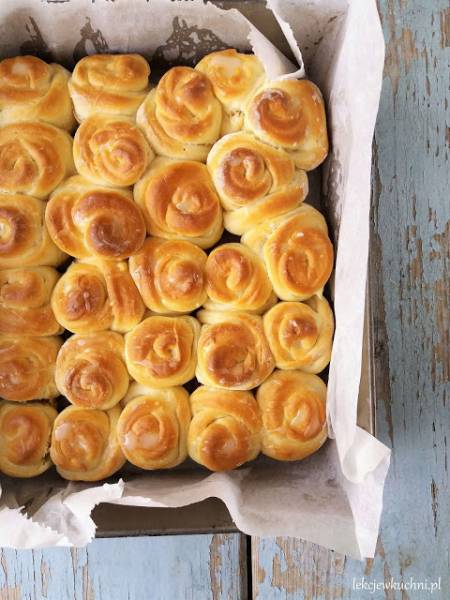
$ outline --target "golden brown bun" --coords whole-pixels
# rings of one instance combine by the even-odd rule
[[[204,304],[206,309],[216,311],[231,311],[235,310],[261,314],[277,301],[262,261],[252,250],[240,243],[226,243],[217,247],[209,254],[206,264],[206,275],[208,300]]]
[[[265,337],[261,317],[241,312],[219,312],[201,311],[196,315],[203,325],[198,345],[198,361],[196,376],[199,382],[205,385],[221,388],[237,390],[249,390],[259,385],[267,378],[274,368],[274,360]]]
[[[258,389],[257,400],[261,410],[263,426],[261,431],[262,445],[261,451],[266,455],[277,460],[287,461],[300,460],[317,451],[323,444],[327,438],[326,411],[326,386],[322,380],[315,375],[292,370],[290,371],[275,371],[263,385]]]
[[[135,54],[105,54],[84,57],[77,63],[69,81],[69,90],[74,106],[75,114],[79,122],[93,114],[100,113],[117,116],[134,116],[139,106],[143,101],[149,89],[149,82],[150,68],[147,62],[142,56]]]
[[[288,214],[261,224],[250,230],[244,234],[241,241],[260,255],[263,259],[275,292],[280,299],[288,301],[303,301],[316,294],[321,296],[324,287],[332,272],[334,258],[333,247],[329,238],[326,222],[322,214],[311,206],[305,203],[298,209]]]
[[[52,463],[49,454],[49,449],[52,429],[54,421],[57,416],[57,411],[48,404],[38,403],[19,405],[15,403],[0,402],[0,471],[12,477],[27,478],[37,476],[49,469]]]
[[[144,320],[125,336],[125,357],[129,373],[135,380],[144,385],[157,388],[166,388],[184,384],[194,377],[197,358],[197,345],[200,327],[196,319],[189,316],[166,317],[162,316],[151,316]]]
[[[0,194],[0,268],[4,269],[17,267],[36,266],[43,265],[58,266],[66,259],[66,255],[55,245],[48,233],[44,218],[45,206],[44,202],[30,196]]]
[[[97,481],[108,478],[120,469],[125,463],[125,459],[118,442],[116,428],[121,409],[117,406],[107,411],[70,406],[62,411],[55,420],[51,444],[50,454],[59,474],[65,479],[75,481]]]
[[[299,206],[308,193],[308,179],[305,171],[295,170],[294,163],[287,153],[262,142],[249,133],[241,132],[225,136],[215,143],[208,156],[207,166],[221,200],[222,205],[225,210],[224,220],[226,229],[235,234],[240,235],[249,229],[266,220],[288,212]]]
[[[102,185],[124,187],[133,185],[143,174],[154,156],[143,134],[131,119],[98,114],[94,114],[82,122],[75,135],[73,149],[75,165],[81,175],[97,184]]]
[[[145,239],[145,222],[139,207],[133,200],[131,192],[123,189],[98,186],[79,176],[75,176],[68,179],[55,190],[47,204],[45,218],[49,233],[56,245],[71,256],[78,258],[87,258],[93,256],[106,259],[121,260],[128,257],[140,249]]]
[[[259,90],[246,107],[244,128],[251,131],[258,137],[269,144],[286,149],[292,157],[298,167],[308,171],[314,169],[325,160],[328,150],[327,125],[323,97],[318,87],[309,80],[294,80],[290,79],[268,83]]]
[[[170,69],[163,75],[158,84],[149,94],[139,109],[137,115],[137,123],[143,130],[151,145],[158,155],[175,158],[205,161],[212,144],[219,138],[222,121],[222,106],[215,96],[210,81],[200,72],[188,67],[178,66]]]
[[[252,392],[242,391],[223,390],[201,386],[192,393],[190,398],[193,417],[189,430],[188,439],[188,452],[192,459],[213,471],[225,471],[233,469],[257,457],[260,451],[261,445],[260,433],[261,427],[261,416]]]
[[[138,291],[128,271],[127,262],[107,261],[96,259],[92,259],[81,262],[73,262],[57,283],[52,296],[51,303],[56,318],[61,325],[73,333],[85,334],[110,329],[120,332],[124,332],[133,328],[142,318],[145,308]]]
[[[8,194],[25,194],[44,199],[54,190],[63,179],[75,172],[72,151],[73,140],[68,133],[45,123],[33,122],[23,122],[10,124],[0,128],[0,192]]]
[[[243,108],[251,97],[262,84],[265,78],[264,68],[258,58],[252,54],[242,54],[233,49],[227,49],[208,54],[196,65],[195,69],[200,71],[207,76],[212,85],[214,93],[223,105],[224,113],[222,128],[222,134],[241,130],[243,125]]]
[[[303,303],[299,302],[280,302],[268,311],[263,318],[264,330],[276,362],[276,366],[281,369],[298,369],[310,373],[319,373],[330,363],[334,324],[333,313],[326,299],[315,296]]]
[[[29,336],[47,336],[62,333],[63,329],[56,320],[50,305],[50,300],[53,289],[60,275],[54,268],[41,266],[37,267],[19,268],[0,271],[0,334],[18,336],[24,335]]]
[[[21,121],[42,121],[63,129],[70,131],[75,127],[75,120],[67,84],[71,73],[58,64],[48,64],[34,56],[19,56],[5,59],[0,62],[0,125]]]
[[[156,238],[147,238],[141,250],[129,259],[130,272],[147,308],[154,312],[162,314],[179,313],[188,313],[200,307],[206,301],[206,289],[205,266],[207,258],[205,252],[195,245],[185,241],[169,240],[164,240]]]
[[[203,248],[209,248],[219,240],[223,232],[222,213],[220,202],[207,169],[205,165],[192,161],[175,161],[158,157],[151,165],[147,174],[135,185],[134,196],[137,203],[143,210],[146,221],[148,234],[163,238],[189,241]]]
[[[56,364],[55,380],[58,389],[72,404],[80,407],[107,410],[119,403],[127,393],[130,379],[124,361],[124,339],[119,333],[103,331],[84,335],[75,335],[66,340],[58,354]]]
[[[123,453],[131,463],[146,470],[165,469],[171,468],[183,462],[187,456],[187,438],[191,415],[188,392],[182,387],[173,387],[165,389],[153,389],[134,383],[130,388],[129,392],[124,400],[125,407],[120,416],[117,428],[118,437]]]
[[[0,336],[0,398],[17,402],[22,402],[39,399],[51,399],[58,396],[58,391],[56,387],[54,377],[56,357],[62,342],[60,337],[14,337]]]

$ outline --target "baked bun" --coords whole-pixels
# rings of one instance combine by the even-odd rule
[[[219,200],[206,166],[198,162],[190,161],[175,161],[158,157],[151,165],[147,174],[135,185],[134,196],[137,203],[143,210],[147,226],[147,232],[151,235],[167,239],[175,239],[189,241],[203,248],[209,248],[219,240],[223,231],[222,212]]]
[[[288,212],[299,206],[308,193],[308,179],[305,172],[295,169],[293,161],[285,151],[263,143],[250,133],[241,132],[225,136],[215,143],[208,156],[207,166],[221,200],[222,205],[225,210],[224,218],[225,228],[236,235],[240,235],[252,227],[269,219]]]
[[[275,371],[263,385],[258,389],[257,400],[261,410],[263,426],[261,432],[262,445],[261,450],[265,455],[278,460],[286,461],[301,460],[318,450],[323,444],[327,438],[326,411],[326,386],[322,380],[315,375],[292,370],[290,371]]]
[[[187,438],[191,415],[188,392],[182,387],[173,387],[165,389],[153,389],[133,383],[124,401],[125,407],[120,416],[117,428],[118,437],[122,450],[128,461],[136,466],[146,470],[165,469],[172,468],[183,462],[187,456]]]
[[[321,373],[330,362],[334,327],[334,320],[332,311],[326,299],[315,296],[304,302],[280,302],[268,311],[263,318],[264,330],[278,369],[298,369],[310,373]]]
[[[74,106],[76,118],[80,122],[93,114],[100,113],[116,116],[134,116],[138,108],[143,101],[149,89],[149,83],[150,67],[146,60],[138,54],[105,54],[101,55],[93,55],[82,58],[76,65],[69,81],[69,90]]]
[[[53,289],[60,275],[54,268],[41,266],[37,267],[19,268],[0,271],[0,334],[14,336],[47,336],[62,333],[63,329],[56,320],[50,305],[50,300]]]
[[[45,206],[44,202],[30,196],[0,194],[0,269],[41,265],[58,266],[66,259],[66,255],[54,244],[47,231],[44,218]]]
[[[147,308],[154,312],[162,314],[179,313],[188,313],[200,307],[206,301],[206,289],[205,266],[207,258],[205,252],[195,245],[185,241],[169,240],[164,240],[156,238],[147,238],[141,250],[130,258],[129,263],[130,272]]]
[[[289,79],[265,84],[256,94],[246,106],[244,127],[264,141],[277,147],[284,148],[292,157],[297,167],[308,171],[314,169],[324,161],[328,153],[328,142],[325,109],[322,95],[318,87],[310,81]]]
[[[61,325],[73,333],[85,334],[110,329],[120,332],[125,332],[133,328],[141,319],[145,310],[142,300],[128,270],[127,262],[108,261],[91,259],[81,262],[73,262],[57,283],[52,295],[51,304],[56,318]]]
[[[197,316],[203,325],[198,345],[198,361],[196,376],[199,382],[209,386],[237,390],[249,390],[259,385],[267,378],[274,368],[274,360],[264,333],[261,317],[241,312],[222,312],[200,311]]]
[[[321,295],[324,287],[332,272],[334,258],[333,247],[328,236],[328,229],[323,215],[310,205],[303,204],[300,208],[287,215],[262,223],[244,234],[241,241],[262,256],[270,279],[276,294],[280,299],[288,301],[303,301],[316,294]]]
[[[130,191],[116,188],[100,187],[79,176],[74,176],[65,181],[52,195],[47,205],[45,218],[50,235],[60,249],[77,258],[86,258],[92,256],[114,260],[122,260],[139,250],[145,240],[145,223],[140,209],[134,201]]]
[[[33,122],[11,123],[0,128],[0,192],[10,194],[17,194],[21,193],[44,199],[54,190],[63,179],[75,172],[72,151],[72,138],[68,133],[45,123]]]
[[[260,451],[261,443],[260,437],[261,423],[260,413],[252,392],[224,390],[201,386],[192,393],[190,398],[193,417],[189,430],[188,439],[188,452],[192,459],[213,471],[225,471],[233,469],[257,457]]]
[[[214,94],[212,86],[208,78],[200,72],[186,66],[178,66],[170,69],[163,75],[158,84],[149,94],[139,109],[137,115],[137,123],[142,128],[150,143],[158,155],[175,158],[205,161],[212,144],[219,138],[222,122],[222,106]]]
[[[200,327],[196,319],[190,316],[167,317],[163,316],[149,316],[125,336],[125,357],[129,373],[135,380],[144,385],[157,388],[166,388],[184,384],[194,377],[197,358],[197,345]]]
[[[0,125],[21,121],[42,121],[63,129],[70,131],[75,127],[75,120],[67,84],[71,73],[56,63],[48,64],[34,56],[19,56],[5,59],[0,62]]]
[[[15,403],[0,402],[0,472],[12,477],[27,478],[37,476],[49,469],[51,464],[49,453],[51,434],[54,421],[58,412],[48,404],[38,403],[19,405]]]
[[[51,444],[50,454],[59,474],[65,479],[75,481],[97,481],[108,478],[120,469],[126,462],[118,442],[116,428],[121,409],[117,406],[107,411],[70,406],[64,409],[55,420]]]
[[[74,405],[86,408],[92,408],[106,410],[111,408],[120,402],[127,393],[130,379],[124,361],[124,339],[119,333],[104,331],[83,335],[75,335],[66,340],[58,354],[56,364],[55,379],[58,390],[63,395]]]
[[[56,357],[62,342],[59,337],[14,337],[0,336],[0,398],[12,401],[21,402],[39,399],[51,399],[57,397],[58,393],[54,379]]]
[[[243,311],[260,314],[264,312],[277,301],[262,261],[251,249],[239,243],[226,243],[217,247],[210,253],[206,262],[206,287],[208,299],[204,304],[206,309],[216,311]]]
[[[222,104],[224,111],[222,127],[222,134],[241,130],[243,126],[243,108],[251,97],[262,84],[265,78],[264,68],[259,59],[254,54],[242,54],[233,49],[227,49],[207,54],[194,68],[207,76],[212,85],[214,93]]]
[[[124,187],[133,185],[143,174],[154,155],[143,134],[131,119],[98,114],[95,114],[83,121],[75,134],[73,149],[75,164],[78,171],[82,176],[99,185]]]

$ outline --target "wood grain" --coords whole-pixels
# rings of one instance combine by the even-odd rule
[[[97,539],[84,549],[73,549],[59,548],[31,551],[0,550],[0,600],[39,600],[43,598],[51,600],[127,600],[240,600],[247,597],[245,562],[242,558],[246,551],[246,537],[236,534],[206,535],[129,538],[117,540]]]
[[[384,84],[374,144],[372,265],[372,302],[374,310],[378,437],[393,448],[393,458],[385,493],[385,506],[376,559],[360,563],[296,539],[253,540],[253,582],[254,598],[322,599],[371,597],[392,599],[425,598],[430,594],[424,591],[379,590],[374,594],[353,589],[353,579],[382,582],[399,581],[431,582],[440,580],[441,588],[432,597],[446,599],[450,596],[448,442],[450,423],[448,406],[449,360],[449,228],[449,115],[448,65],[450,37],[450,13],[447,0],[379,0],[387,48]]]

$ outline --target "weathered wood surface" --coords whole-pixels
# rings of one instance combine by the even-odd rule
[[[375,327],[377,388],[377,430],[379,438],[393,448],[393,458],[385,493],[385,506],[377,554],[374,560],[360,563],[297,540],[253,540],[253,597],[263,599],[381,598],[406,600],[410,598],[450,598],[450,560],[449,556],[450,500],[448,474],[450,415],[448,403],[449,361],[449,314],[450,184],[448,155],[450,146],[449,79],[450,13],[447,0],[379,0],[387,48],[384,84],[375,138],[373,193],[373,217],[372,262]],[[441,590],[431,595],[424,590],[406,591],[377,590],[374,594],[353,589],[353,579],[362,577],[379,582],[402,581],[428,582],[441,580]]]
[[[450,303],[448,274],[449,268],[449,122],[448,63],[450,39],[450,13],[447,0],[379,0],[387,47],[385,78],[375,142],[372,265],[376,279],[373,286],[378,395],[377,418],[378,437],[394,448],[393,458],[385,495],[385,506],[377,557],[363,564],[295,539],[251,540],[251,588],[253,597],[265,600],[284,598],[291,600],[385,598],[389,600],[422,598],[450,598],[450,564],[448,541],[450,527],[448,473],[449,410],[444,387],[449,378],[448,309]],[[0,551],[0,599],[101,600],[236,599],[249,597],[246,576],[246,539],[239,535],[97,540],[84,550],[58,549],[32,552]],[[353,577],[381,582],[403,581],[429,582],[441,579],[440,593],[380,590],[373,594],[353,589]]]
[[[242,600],[248,597],[245,569],[246,538],[237,534],[225,535],[197,535],[181,537],[130,538],[118,539],[97,539],[85,549],[72,549],[58,548],[39,551],[28,551],[0,550],[0,600],[140,600]]]

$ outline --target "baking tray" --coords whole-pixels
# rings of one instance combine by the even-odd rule
[[[210,498],[201,502],[178,508],[154,508],[123,506],[108,504],[102,504],[94,509],[92,516],[97,526],[96,537],[110,537],[156,535],[215,533],[239,532],[224,503],[219,498]],[[374,373],[373,368],[374,360],[373,337],[372,333],[373,323],[370,300],[371,295],[368,283],[366,294],[366,299],[361,378],[359,391],[357,423],[360,427],[375,435],[375,418]],[[243,0],[239,1],[213,2],[224,8],[237,8],[284,54],[294,62],[294,58],[285,37],[272,13],[258,0]],[[256,461],[261,462],[271,460],[261,456]],[[320,168],[316,171],[320,174]]]
[[[225,533],[238,531],[224,503],[218,498],[209,498],[203,501],[179,508],[151,508],[102,504],[94,509],[92,516],[97,526],[96,537],[108,537],[213,533]],[[372,329],[373,323],[370,299],[371,295],[369,287],[366,292],[365,324],[364,329],[361,377],[358,402],[358,425],[375,435],[374,353]],[[225,8],[237,8],[284,54],[295,63],[291,50],[274,16],[260,0],[234,0],[214,3]],[[320,203],[320,188],[321,170],[317,169],[310,177],[310,196]],[[202,468],[189,460],[176,468],[186,473],[187,478],[193,469],[197,474]],[[274,463],[271,459],[261,455],[254,461],[262,466],[266,462]],[[120,475],[124,477],[136,471],[127,467]],[[165,65],[159,64],[159,69]],[[327,213],[323,210],[326,218]]]

